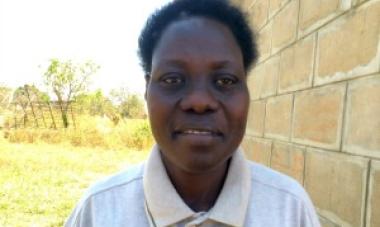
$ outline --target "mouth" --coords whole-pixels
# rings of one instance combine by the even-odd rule
[[[219,130],[207,128],[186,128],[184,129],[178,129],[174,131],[174,134],[177,135],[187,135],[204,136],[221,136],[223,135]]]

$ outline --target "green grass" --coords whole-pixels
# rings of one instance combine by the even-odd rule
[[[83,147],[101,147],[105,149],[122,149],[126,147],[142,150],[150,148],[153,143],[153,139],[148,120],[144,119],[125,119],[119,122],[119,124],[115,125],[107,118],[95,116],[82,115],[77,117],[77,128],[60,129],[56,130],[52,129],[46,129],[22,128],[6,130],[3,132],[8,141],[15,143],[36,143],[43,142],[51,144],[71,144],[72,146]]]
[[[43,143],[35,144],[26,144],[10,143],[4,140],[0,139],[0,226],[5,227],[10,226],[14,227],[23,226],[62,226],[65,220],[79,199],[86,188],[92,183],[112,173],[128,167],[130,165],[141,161],[147,156],[147,152],[127,149],[117,149],[113,150],[99,147],[76,147],[66,144],[47,144]]]

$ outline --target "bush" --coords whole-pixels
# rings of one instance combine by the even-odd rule
[[[115,126],[112,121],[107,118],[83,115],[78,118],[76,128],[60,129],[12,129],[3,134],[11,143],[40,143],[38,142],[53,144],[68,143],[74,146],[93,147],[116,148],[131,148],[140,150],[145,149],[149,149],[153,143],[153,139],[148,121],[141,119],[125,119]]]

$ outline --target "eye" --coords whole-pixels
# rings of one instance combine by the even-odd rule
[[[184,81],[183,76],[181,74],[177,73],[166,73],[159,80],[162,85],[167,86],[173,86],[182,84]]]
[[[178,84],[182,82],[182,79],[174,77],[168,77],[170,78],[166,78],[161,81],[165,83],[168,84]]]
[[[238,80],[235,76],[227,74],[223,74],[223,75],[218,76],[216,80],[215,81],[216,85],[220,87],[228,87],[233,85],[237,83],[238,81]]]

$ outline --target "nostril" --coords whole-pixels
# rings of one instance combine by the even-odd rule
[[[197,91],[199,92],[192,92],[187,94],[181,99],[180,104],[182,110],[185,111],[197,113],[207,113],[215,111],[218,107],[218,102],[217,100],[212,93],[206,91],[206,92],[200,91],[202,92]]]

